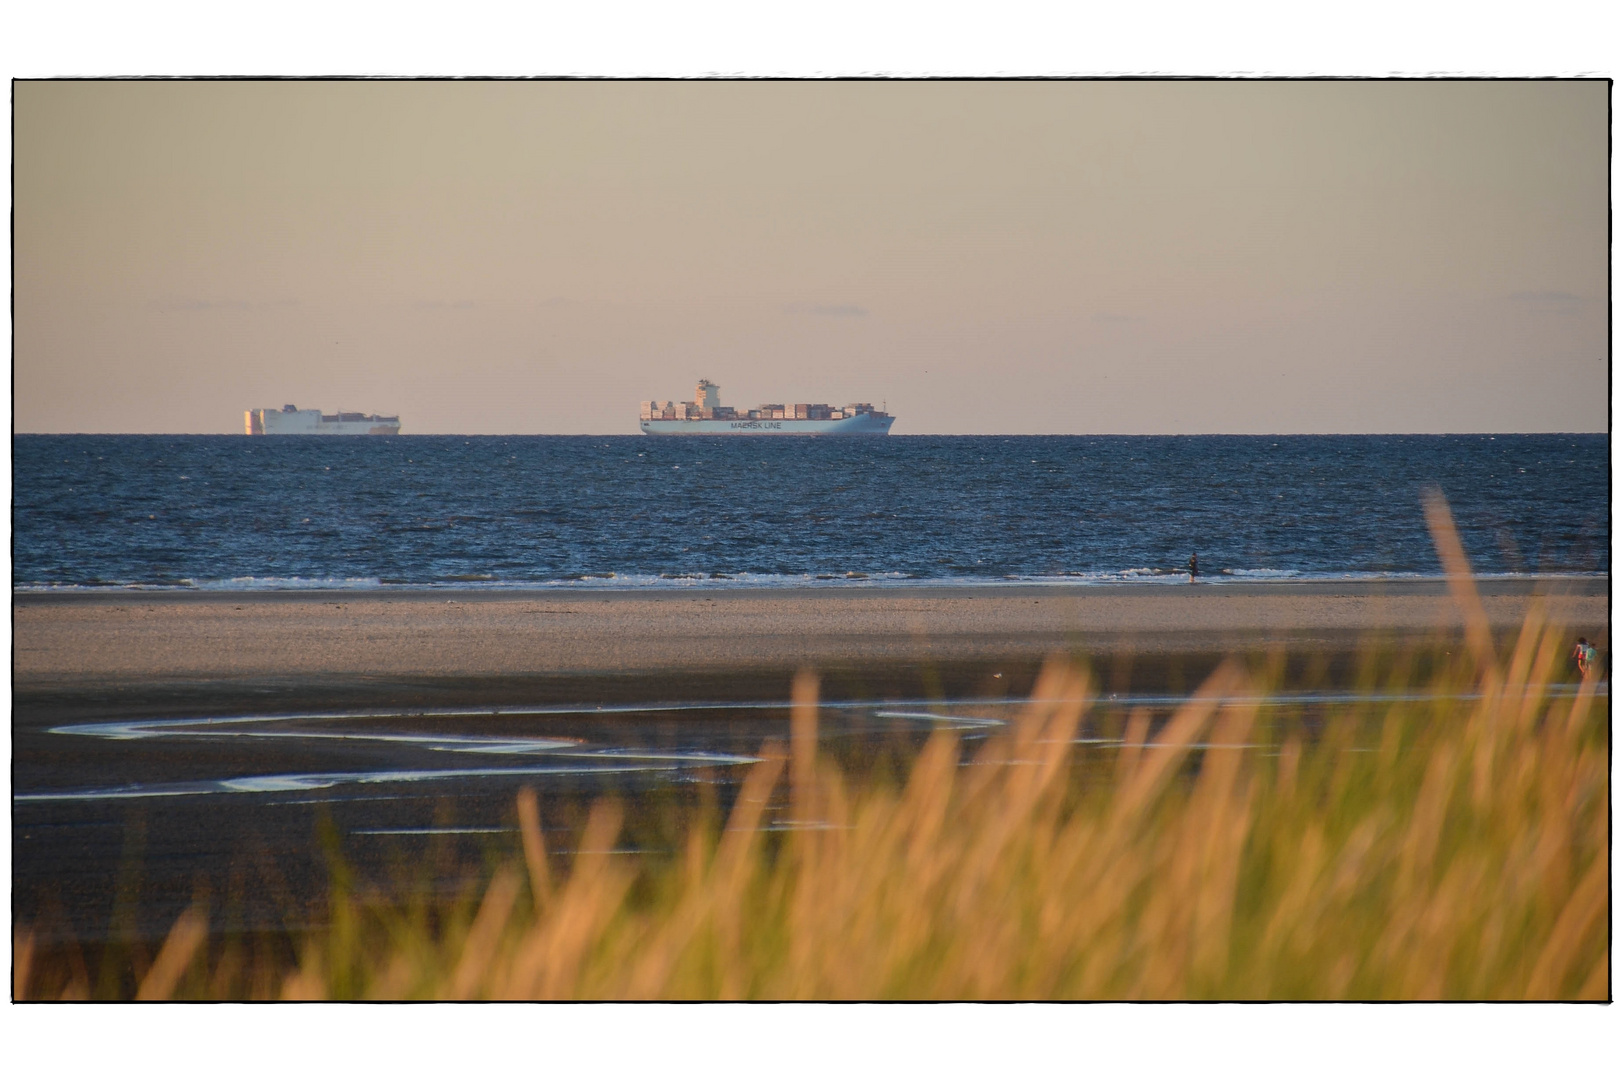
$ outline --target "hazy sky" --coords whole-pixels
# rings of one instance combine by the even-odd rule
[[[884,401],[898,417],[894,433],[1601,431],[1607,430],[1607,86],[1601,82],[1116,82],[34,83],[15,84],[15,429],[20,432],[241,432],[244,409],[284,405],[400,413],[405,433],[634,433],[639,399],[689,397],[700,375],[721,383],[723,403]]]

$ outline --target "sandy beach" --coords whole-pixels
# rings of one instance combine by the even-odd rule
[[[1059,649],[1099,654],[1240,650],[1259,647],[1348,647],[1375,633],[1410,637],[1461,624],[1443,581],[1082,587],[952,587],[747,590],[485,592],[455,591],[14,594],[14,685],[257,677],[602,675],[817,665],[1037,657]],[[1609,630],[1608,579],[1485,580],[1480,586],[1484,607],[1497,631],[1519,626],[1536,597],[1562,624],[1605,641]]]

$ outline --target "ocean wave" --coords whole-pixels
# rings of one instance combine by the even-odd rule
[[[191,585],[196,589],[210,591],[304,590],[323,589],[370,589],[383,587],[379,577],[242,576],[233,578],[198,581]]]

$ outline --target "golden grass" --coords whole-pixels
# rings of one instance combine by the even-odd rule
[[[1019,717],[966,761],[955,730],[934,732],[903,783],[858,783],[818,754],[816,676],[796,678],[789,750],[769,744],[722,824],[705,818],[688,830],[680,858],[659,864],[611,853],[623,816],[612,799],[595,805],[567,873],[554,878],[532,793],[517,802],[524,860],[496,871],[475,908],[441,918],[337,897],[329,929],[306,940],[300,964],[258,984],[284,998],[781,999],[1608,999],[1608,720],[1587,680],[1574,696],[1551,695],[1568,642],[1534,610],[1507,658],[1497,655],[1442,503],[1427,509],[1466,621],[1467,657],[1429,682],[1429,698],[1339,705],[1316,733],[1287,725],[1279,742],[1260,739],[1259,699],[1270,680],[1229,661],[1152,735],[1149,713],[1132,713],[1117,746],[1081,748],[1075,741],[1089,716],[1089,674],[1063,659],[1049,664]],[[223,979],[194,913],[182,918],[140,985],[140,996],[243,996],[256,982]],[[18,937],[15,994],[28,990],[30,946]],[[768,810],[800,827],[763,833]]]

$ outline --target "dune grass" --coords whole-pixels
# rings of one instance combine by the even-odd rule
[[[1047,666],[1021,715],[968,755],[956,729],[936,730],[903,779],[857,778],[817,753],[817,677],[796,678],[789,746],[767,745],[726,816],[700,815],[674,860],[612,854],[624,815],[613,799],[595,804],[566,871],[545,849],[535,796],[524,792],[516,804],[524,856],[496,870],[477,901],[435,912],[335,895],[327,929],[306,939],[295,965],[256,972],[208,941],[201,912],[183,916],[143,977],[140,998],[277,996],[286,999],[1609,999],[1608,713],[1592,679],[1560,693],[1568,638],[1534,611],[1507,655],[1498,655],[1441,504],[1431,508],[1440,551],[1466,618],[1465,646],[1415,694],[1365,695],[1311,725],[1264,716],[1273,675],[1228,662],[1164,721],[1140,709],[1110,738],[1089,724],[1091,682],[1085,667],[1058,658]],[[18,935],[14,992],[30,993],[30,941]],[[1365,688],[1415,691],[1400,662]]]

